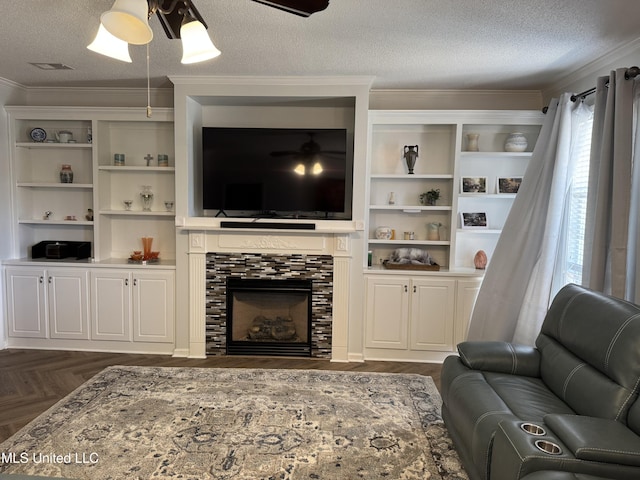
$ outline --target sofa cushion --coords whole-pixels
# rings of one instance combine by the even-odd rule
[[[640,374],[640,353],[636,347],[640,334],[640,308],[636,305],[573,285],[567,285],[557,294],[546,316],[536,343],[541,355],[541,376],[549,388],[579,414],[615,419],[625,422],[629,407],[637,397]]]
[[[484,372],[484,376],[487,383],[515,416],[520,419],[539,423],[543,421],[543,417],[550,412],[572,414],[574,413],[569,406],[557,397],[539,378],[513,375]]]
[[[568,406],[549,391],[540,378],[474,370],[469,369],[458,357],[451,356],[446,359],[442,369],[443,375],[441,379],[443,400],[449,411],[455,413],[455,425],[458,438],[465,443],[464,448],[468,450],[474,464],[478,466],[488,466],[493,435],[499,423],[504,420],[524,420],[542,422],[544,415],[550,412],[570,414],[574,413]]]

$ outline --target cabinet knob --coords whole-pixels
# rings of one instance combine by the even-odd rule
[[[134,279],[133,281],[133,285],[136,286],[137,286],[137,279]]]
[[[408,286],[406,285],[405,284],[404,289],[405,293],[409,292],[408,291]]]
[[[414,284],[413,289],[413,293],[416,293],[417,292],[417,288]]]
[[[52,282],[52,278],[50,275],[48,278],[48,283],[51,284]]]
[[[129,280],[127,279],[125,279],[125,286],[129,286]]]
[[[44,281],[44,280],[43,276],[40,276],[39,278],[39,282],[41,285]]]

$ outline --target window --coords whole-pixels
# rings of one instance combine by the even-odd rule
[[[562,284],[570,283],[582,284],[582,272],[588,185],[589,185],[589,170],[593,115],[592,107],[583,106],[576,114],[578,118],[575,127],[572,148],[572,154],[575,160],[571,185],[568,197],[566,233],[564,245],[564,264],[562,270],[563,275]]]

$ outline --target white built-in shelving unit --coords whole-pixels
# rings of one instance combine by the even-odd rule
[[[365,220],[365,248],[372,263],[363,265],[366,294],[364,345],[364,357],[370,359],[425,361],[440,361],[455,350],[455,345],[464,340],[483,272],[474,268],[474,257],[477,251],[484,250],[490,260],[516,194],[498,193],[497,178],[523,177],[544,118],[541,112],[527,111],[381,111],[370,111],[369,118]],[[388,269],[382,264],[397,248],[417,248],[427,251],[439,266],[439,270]],[[528,148],[523,152],[505,152],[504,143],[511,132],[522,132],[528,140]],[[486,187],[482,193],[464,193],[461,180],[466,177],[486,177]],[[482,213],[488,223],[481,228],[465,228],[461,221],[461,213]],[[404,146],[417,145],[419,155],[411,175],[403,157]],[[432,189],[440,190],[440,197],[434,206],[422,205],[420,195]],[[479,151],[468,151],[467,134],[479,134]],[[375,231],[380,227],[390,227],[395,233],[392,239],[378,238]],[[428,238],[428,224],[438,224],[439,239]]]
[[[171,353],[174,347],[175,245],[174,211],[165,207],[164,201],[175,201],[175,147],[172,109],[155,109],[152,118],[147,118],[145,108],[115,108],[8,106],[10,131],[12,186],[12,258],[5,261],[9,345],[19,347],[58,348]],[[90,242],[90,258],[69,257],[60,259],[32,258],[32,247],[40,242]],[[154,237],[152,250],[159,252],[160,262],[133,263],[128,259],[133,251],[142,249],[141,238],[145,236]],[[151,211],[143,211],[140,195],[143,186],[149,186],[154,195]],[[60,172],[62,165],[70,165],[73,172],[73,183],[61,183]],[[31,132],[37,128],[46,131],[46,140],[39,142],[31,139]],[[62,143],[56,140],[59,131],[71,132],[73,143]],[[115,153],[125,153],[125,166],[115,166]],[[169,166],[158,166],[158,154],[168,154]],[[125,210],[123,200],[132,200],[131,210]]]

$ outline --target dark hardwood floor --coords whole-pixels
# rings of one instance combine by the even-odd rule
[[[395,373],[412,373],[431,376],[439,389],[441,365],[409,362],[391,362],[369,361],[362,363],[340,363],[322,359],[278,358],[228,356],[199,359],[174,358],[169,356],[34,350],[19,350],[9,349],[0,351],[0,442],[5,440],[29,422],[104,368],[113,365],[168,366],[222,368],[317,369],[348,371]]]

